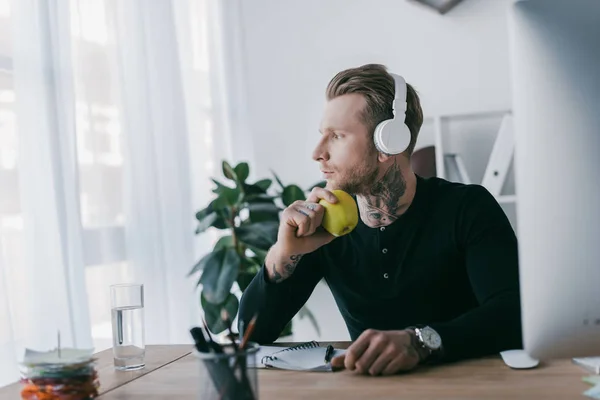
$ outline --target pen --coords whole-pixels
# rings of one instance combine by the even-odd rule
[[[246,346],[252,334],[256,324],[257,316],[255,314],[249,323],[247,328],[245,326],[244,333],[241,343],[239,347],[241,349],[245,349]]]
[[[329,363],[334,351],[334,347],[330,344],[331,345],[328,345],[326,350],[325,357],[325,363]]]
[[[204,353],[208,353],[210,351],[201,328],[197,327],[193,327],[195,328],[191,328],[190,332],[194,340],[195,344],[197,350]]]

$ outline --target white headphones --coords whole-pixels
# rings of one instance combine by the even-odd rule
[[[394,118],[385,120],[378,124],[374,132],[374,142],[377,149],[381,152],[388,155],[395,155],[404,152],[409,146],[411,139],[411,133],[408,127],[405,123],[407,103],[406,104],[407,88],[406,83],[403,77],[392,73],[390,75],[394,78],[395,84],[395,92],[392,107]]]

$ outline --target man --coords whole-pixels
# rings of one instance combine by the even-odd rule
[[[392,155],[382,153],[374,146],[373,133],[378,123],[391,117],[395,87],[393,78],[382,65],[366,65],[339,72],[327,86],[327,100],[320,130],[321,136],[313,155],[327,181],[326,189],[314,189],[307,200],[294,203],[283,212],[276,244],[269,251],[263,267],[246,290],[241,301],[239,319],[247,324],[255,314],[259,315],[252,340],[262,343],[272,342],[307,300],[322,277],[327,281],[353,341],[345,355],[332,360],[332,365],[371,375],[390,374],[413,369],[422,363],[439,363],[496,353],[505,349],[522,348],[521,337],[517,241],[509,222],[497,202],[482,186],[453,183],[437,178],[424,179],[412,172],[410,160],[423,119],[419,98],[412,86],[407,85],[407,108],[405,122],[410,130],[411,142],[404,153]],[[323,207],[316,203],[321,199],[337,202],[331,190],[339,188],[356,196],[360,215],[359,224],[350,234],[335,238],[322,229]]]

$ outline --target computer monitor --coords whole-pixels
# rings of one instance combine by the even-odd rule
[[[537,359],[600,356],[600,0],[525,0],[512,3],[509,10],[509,24],[515,145],[515,159],[522,315],[524,350]]]

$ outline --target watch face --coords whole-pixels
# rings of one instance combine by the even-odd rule
[[[441,338],[437,332],[431,328],[426,327],[420,330],[421,338],[425,346],[433,350],[438,350],[441,346]]]

